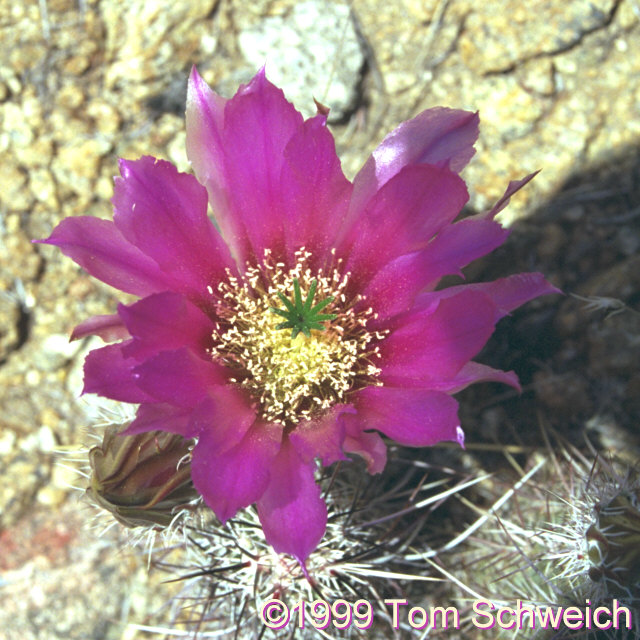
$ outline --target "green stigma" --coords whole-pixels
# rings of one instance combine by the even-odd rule
[[[276,293],[284,305],[286,310],[270,307],[270,311],[277,314],[287,320],[276,325],[276,329],[291,329],[291,336],[294,340],[300,332],[307,336],[311,337],[311,329],[323,331],[325,327],[321,322],[336,319],[337,314],[321,314],[320,312],[334,300],[334,296],[329,296],[313,306],[313,300],[317,287],[317,279],[312,281],[306,298],[303,303],[299,282],[297,278],[293,278],[294,298],[293,302],[285,297],[280,291]]]

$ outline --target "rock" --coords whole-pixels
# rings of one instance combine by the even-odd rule
[[[3,481],[0,485],[0,531],[17,521],[29,507],[38,491],[48,480],[50,464],[33,452],[29,453],[21,451],[14,450],[2,455],[0,459],[3,470]]]
[[[167,0],[151,3],[141,0],[135,0],[124,5],[109,2],[102,8],[106,26],[106,56],[109,63],[105,76],[107,88],[112,89],[118,86],[150,81],[166,75],[170,70],[184,67],[193,51],[198,49],[201,38],[205,40],[206,49],[210,51],[212,46],[211,35],[206,19],[216,4],[215,0],[197,0],[186,3],[177,3]],[[148,94],[154,88],[150,85],[144,92]]]
[[[83,90],[75,84],[68,84],[57,93],[56,100],[65,109],[73,111],[82,105],[85,100],[85,96]]]
[[[354,107],[358,98],[358,86],[364,62],[364,55],[351,18],[348,5],[310,0],[295,4],[290,12],[282,16],[263,18],[258,24],[239,33],[238,42],[245,59],[256,70],[265,64],[268,78],[283,89],[288,98],[308,115],[316,113],[313,98],[330,107],[332,119],[340,119]]]
[[[79,75],[86,71],[90,65],[90,61],[88,57],[83,55],[75,55],[68,59],[64,65],[64,70],[69,73],[73,75]]]
[[[56,182],[50,170],[46,168],[33,169],[29,174],[30,178],[29,187],[35,198],[41,202],[45,203],[48,207],[57,208],[59,204],[56,193]]]
[[[558,416],[575,417],[576,411],[580,411],[581,415],[586,416],[590,414],[593,408],[586,379],[578,373],[554,374],[549,374],[545,372],[537,372],[534,377],[534,385],[537,399],[549,410]]]
[[[533,58],[518,66],[515,70],[515,76],[524,90],[539,97],[550,97],[555,93],[556,89],[555,69],[551,60],[547,58]]]
[[[12,351],[16,348],[20,341],[19,327],[21,316],[20,308],[17,300],[7,297],[0,297],[0,362],[4,362],[9,356]]]
[[[42,370],[47,371],[52,371],[66,365],[82,348],[81,341],[69,342],[69,336],[62,334],[52,334],[45,338],[42,343],[40,352],[36,361],[37,366]]]
[[[475,72],[481,75],[490,72],[494,73],[512,69],[520,62],[541,55],[548,56],[568,50],[579,44],[587,34],[605,27],[615,10],[616,0],[601,0],[594,2],[587,0],[575,0],[561,5],[552,0],[542,0],[536,3],[535,12],[518,0],[508,0],[504,2],[490,2],[480,5],[469,3],[469,13],[460,44],[464,62]],[[526,38],[521,37],[523,33],[527,34]]]
[[[52,164],[52,170],[58,183],[66,188],[69,192],[77,194],[87,201],[91,200],[87,197],[90,193],[93,182],[98,178],[102,157],[110,151],[112,146],[108,140],[101,138],[91,138],[86,140],[81,139],[61,147],[58,154]]]
[[[0,116],[3,122],[3,128],[9,135],[11,145],[16,148],[21,147],[27,147],[34,141],[35,133],[30,123],[25,117],[22,106],[13,102],[8,102],[0,105]]]
[[[89,104],[87,108],[86,113],[93,119],[96,130],[106,136],[111,136],[119,130],[121,125],[122,119],[118,111],[114,106],[103,100],[97,99],[93,99]]]
[[[47,166],[50,162],[53,155],[53,144],[51,138],[47,136],[43,136],[39,135],[28,147],[17,147],[15,157],[22,166],[31,169],[38,167]]]

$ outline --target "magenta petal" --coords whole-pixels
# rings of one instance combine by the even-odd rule
[[[369,323],[373,329],[391,317],[412,308],[416,297],[433,279],[435,271],[429,256],[428,249],[395,258],[380,269],[364,287],[364,305],[375,309],[376,317]]]
[[[287,254],[290,261],[294,262],[293,255],[296,250],[303,246],[317,256],[324,256],[334,244],[334,239],[344,220],[348,208],[352,185],[345,177],[335,150],[334,139],[326,127],[324,117],[319,116],[307,120],[290,139],[284,151],[284,163],[281,175],[281,181]]]
[[[157,401],[164,402],[186,408],[198,405],[208,394],[212,387],[225,384],[226,380],[220,366],[201,358],[194,354],[190,349],[184,347],[173,351],[164,351],[149,359],[134,369],[133,376],[139,386]]]
[[[118,312],[133,338],[124,351],[125,355],[143,359],[162,351],[173,350],[187,346],[197,352],[204,354],[210,346],[213,328],[213,323],[208,316],[181,294],[166,292],[149,296],[129,306],[119,305]]]
[[[103,341],[108,342],[125,339],[130,337],[129,332],[117,314],[93,316],[82,322],[74,328],[70,337],[70,342],[93,335],[100,337]]]
[[[312,463],[315,458],[319,458],[325,467],[338,460],[346,460],[342,447],[345,435],[345,427],[341,418],[345,413],[356,413],[350,405],[337,404],[316,419],[301,421],[289,435],[289,439],[304,462]]]
[[[245,393],[237,388],[229,385],[213,387],[208,397],[203,400],[193,412],[190,423],[190,427],[195,435],[206,434],[208,447],[220,454],[234,446],[240,442],[256,419],[256,412]]]
[[[465,219],[444,229],[424,251],[424,257],[421,267],[434,286],[441,277],[447,275],[460,274],[460,270],[474,260],[487,254],[504,243],[510,232],[497,223],[491,220]]]
[[[433,289],[444,275],[462,275],[461,269],[472,261],[488,253],[504,242],[509,232],[494,221],[465,219],[444,229],[424,249],[398,257],[385,265],[373,277],[363,290],[366,305],[376,309],[379,324],[389,317],[409,309],[420,291]]]
[[[396,327],[380,346],[380,356],[381,380],[394,386],[403,386],[405,379],[418,379],[424,381],[450,379],[483,347],[493,331],[496,314],[495,306],[487,296],[474,291],[467,291],[443,300],[433,309],[411,311],[397,319]]]
[[[428,390],[370,386],[356,393],[355,401],[359,419],[366,428],[375,428],[399,443],[408,446],[428,446],[444,440],[451,441],[459,441],[459,422],[457,414],[458,403],[450,396],[444,393]]]
[[[512,371],[505,372],[476,362],[471,361],[466,364],[450,380],[436,381],[430,381],[428,386],[432,389],[454,394],[472,384],[482,382],[499,382],[510,386],[520,391],[521,389],[517,375]]]
[[[114,212],[114,222],[125,238],[158,263],[162,270],[171,275],[181,290],[205,296],[207,285],[224,277],[225,269],[233,266],[229,250],[207,216],[207,192],[192,175],[179,172],[170,162],[145,156],[135,161],[120,160],[121,178],[116,178],[113,200]]]
[[[199,74],[195,66],[193,66],[188,81],[186,119],[188,150],[194,154],[190,159],[193,164],[198,166],[195,171],[200,175],[200,169],[207,171],[217,170],[220,159],[224,150],[222,135],[224,124],[224,112],[227,100],[211,90],[207,84]]]
[[[224,127],[224,113],[227,100],[212,91],[193,66],[188,83],[186,117],[186,139],[187,155],[201,184],[207,188],[210,202],[223,236],[228,244],[235,259],[241,265],[250,255],[250,247],[244,234],[242,221],[234,216],[228,201],[226,174],[224,159],[225,154]]]
[[[266,247],[278,252],[284,250],[284,230],[285,214],[283,210],[280,177],[284,161],[284,151],[289,141],[303,123],[302,117],[285,98],[283,92],[268,81],[262,70],[224,106],[224,117],[221,117],[220,104],[199,76],[192,75],[188,102],[187,125],[187,150],[197,175],[209,192],[211,202],[225,238],[234,248],[235,257],[242,262],[247,258],[262,259]],[[199,140],[195,136],[199,133],[203,135]]]
[[[225,111],[225,162],[227,170],[227,179],[235,214],[241,219],[255,256],[262,259],[265,249],[284,249],[284,219],[280,186],[280,177],[284,162],[284,152],[288,143],[303,123],[302,117],[286,99],[282,91],[269,82],[262,71],[227,104]]]
[[[467,284],[451,287],[438,291],[420,294],[415,301],[415,308],[422,308],[430,306],[437,301],[456,295],[464,291],[474,290],[488,296],[496,306],[497,314],[496,321],[527,302],[541,296],[562,292],[547,281],[541,273],[532,272],[516,274],[490,282]]]
[[[367,471],[372,474],[379,473],[383,470],[386,464],[387,456],[387,447],[383,440],[377,432],[367,432],[363,430],[367,428],[366,424],[363,426],[357,416],[348,415],[343,417],[346,427],[346,434],[343,446],[344,451],[350,453],[354,453],[362,457],[365,461],[367,465]]]
[[[93,350],[87,355],[84,365],[84,386],[83,393],[95,393],[105,397],[124,402],[139,403],[149,401],[153,399],[137,386],[132,370],[138,364],[136,360],[123,357],[122,349],[127,343],[117,343]]]
[[[424,250],[416,262],[429,286],[435,286],[441,277],[454,274],[461,275],[461,269],[476,259],[489,253],[504,243],[510,232],[494,221],[484,220],[465,219],[442,230]]]
[[[37,242],[58,246],[64,254],[71,258],[91,275],[124,292],[142,296],[172,288],[172,280],[160,270],[158,264],[125,239],[112,221],[87,216],[64,218],[48,238]]]
[[[424,247],[430,239],[457,216],[468,199],[468,193],[464,181],[456,174],[446,168],[429,165],[412,165],[404,168],[384,185],[369,202],[364,211],[346,237],[346,242],[351,245],[345,269],[352,272],[363,280],[367,280],[374,272],[391,259]]]
[[[478,127],[479,119],[476,113],[438,107],[424,111],[411,120],[403,123],[387,136],[369,158],[354,180],[354,193],[350,210],[350,216],[361,210],[378,189],[400,171],[405,166],[422,163],[448,167],[455,172],[461,171],[475,152],[473,146],[478,135]]]
[[[315,465],[303,462],[290,442],[285,437],[279,452],[272,465],[271,476],[267,489],[257,503],[258,512],[267,542],[279,553],[288,553],[303,563],[319,543],[326,529],[327,515],[326,505],[321,497],[320,487],[316,484],[314,476]]]
[[[492,219],[507,206],[512,195],[513,195],[523,187],[536,176],[539,171],[532,173],[520,180],[510,181],[505,192],[491,210],[484,214],[480,214],[482,218]]]
[[[179,434],[186,438],[192,438],[197,434],[189,426],[190,418],[192,410],[161,403],[143,403],[138,409],[135,418],[122,434],[131,435],[151,431],[162,431]]]
[[[272,462],[278,452],[282,436],[282,429],[279,425],[257,422],[252,425],[239,443],[221,454],[217,448],[217,440],[212,430],[204,430],[199,437],[198,442],[193,452],[191,474],[195,487],[223,524],[240,509],[248,506],[260,498],[264,493],[269,481]]]

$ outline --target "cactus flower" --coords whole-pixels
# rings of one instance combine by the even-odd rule
[[[437,291],[438,282],[503,243],[509,233],[493,218],[531,177],[510,183],[502,199],[489,212],[455,221],[469,196],[460,172],[473,155],[478,126],[478,114],[444,108],[431,109],[402,124],[377,147],[352,182],[344,176],[326,120],[326,109],[306,120],[261,71],[230,100],[213,93],[194,68],[189,79],[186,120],[188,156],[196,176],[179,172],[171,163],[149,157],[121,161],[115,184],[113,220],[73,216],[62,221],[44,242],[58,247],[92,275],[140,300],[120,305],[115,315],[90,318],[75,329],[73,338],[93,334],[121,340],[90,352],[85,363],[85,391],[140,406],[127,434],[163,431],[195,439],[191,472],[195,486],[222,523],[254,502],[267,540],[277,552],[288,553],[303,563],[324,534],[328,512],[315,479],[316,464],[328,465],[356,453],[364,458],[371,473],[383,470],[387,449],[380,433],[404,445],[422,447],[446,440],[464,443],[453,394],[472,383],[489,380],[517,386],[517,376],[471,361],[487,341],[500,317],[529,300],[556,290],[538,273],[516,274],[494,282],[459,285]]]

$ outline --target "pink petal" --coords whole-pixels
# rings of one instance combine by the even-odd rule
[[[470,385],[481,382],[497,382],[506,384],[520,391],[521,389],[517,375],[512,371],[505,372],[473,361],[470,361],[461,368],[453,377],[448,380],[436,381],[430,381],[428,386],[432,389],[446,392],[451,394],[456,393]],[[412,386],[411,381],[407,381],[405,386]],[[419,386],[420,382],[415,380],[415,386]]]
[[[207,188],[224,236],[234,248],[236,257],[241,260],[249,258],[262,259],[265,249],[269,248],[278,253],[284,251],[284,217],[280,179],[287,144],[303,123],[302,117],[285,98],[283,92],[268,81],[262,70],[225,105],[222,131],[219,104],[203,87],[203,82],[192,74],[189,110],[199,112],[187,119],[187,145],[188,155],[200,180]],[[200,139],[193,137],[198,133],[204,134]]]
[[[214,449],[220,454],[235,446],[240,442],[256,419],[256,411],[248,395],[236,387],[229,385],[212,387],[209,394],[192,413],[190,425],[196,435],[205,434],[209,448]]]
[[[224,163],[225,150],[224,131],[224,113],[227,100],[212,91],[193,66],[188,83],[186,117],[186,139],[187,155],[201,184],[207,188],[210,202],[223,236],[228,244],[234,257],[239,264],[243,264],[251,251],[244,233],[242,221],[234,216],[229,204],[227,195],[226,170]]]
[[[126,328],[117,314],[93,316],[82,322],[74,328],[70,337],[70,341],[81,339],[88,336],[95,335],[99,336],[104,342],[112,342],[130,337]]]
[[[540,171],[532,173],[520,180],[510,181],[505,192],[492,209],[480,216],[488,219],[492,219],[507,206],[512,195],[513,195],[523,187],[537,175]]]
[[[360,423],[367,428],[377,429],[400,444],[407,446],[428,446],[444,440],[451,441],[459,441],[459,422],[457,414],[458,403],[450,396],[444,393],[428,390],[370,386],[358,392],[354,397]]]
[[[400,313],[407,311],[413,307],[416,296],[433,280],[433,276],[436,271],[430,259],[429,248],[398,257],[385,265],[364,286],[362,294],[364,298],[362,305],[374,309],[376,314],[376,318],[369,322],[369,327],[374,328],[384,324],[387,319]]]
[[[510,232],[491,220],[479,220],[465,219],[442,230],[426,248],[397,258],[381,268],[364,289],[365,304],[375,309],[379,324],[389,317],[411,308],[419,291],[433,289],[444,275],[462,275],[461,269],[472,261],[488,253],[504,242]]]
[[[369,202],[363,213],[349,232],[345,242],[351,246],[345,268],[364,281],[368,280],[379,268],[393,258],[423,248],[429,240],[456,217],[468,199],[468,194],[464,181],[456,174],[446,168],[429,165],[413,165],[404,168],[384,185]]]
[[[430,280],[430,286],[434,286],[440,278],[446,275],[461,274],[461,269],[472,261],[489,253],[502,244],[507,238],[510,232],[494,221],[484,220],[465,219],[442,230],[424,251],[424,258],[421,262],[421,267]]]
[[[320,487],[315,483],[314,475],[315,465],[303,462],[290,442],[286,437],[279,452],[272,465],[270,481],[265,492],[256,504],[266,539],[277,553],[288,553],[303,563],[319,543],[326,529],[327,515],[327,508],[321,497]]]
[[[515,274],[492,282],[465,284],[451,287],[438,291],[420,294],[415,301],[415,308],[421,308],[428,307],[440,300],[459,294],[460,292],[472,290],[482,293],[490,298],[496,306],[497,314],[496,321],[529,301],[544,295],[562,292],[545,280],[544,276],[539,272]]]
[[[223,371],[219,366],[212,362],[199,357],[186,347],[171,351],[164,351],[149,359],[134,369],[133,376],[138,386],[150,395],[157,402],[164,402],[185,408],[194,407],[207,397],[209,390],[218,385],[224,385],[226,381]]]
[[[340,418],[346,413],[356,413],[350,405],[337,404],[316,419],[301,421],[289,435],[289,439],[304,462],[312,463],[314,459],[319,458],[325,467],[338,460],[346,460],[342,447],[345,435],[345,426]]]
[[[357,454],[363,458],[367,465],[367,471],[371,474],[379,473],[385,468],[387,457],[387,447],[383,440],[377,432],[365,432],[366,425],[362,425],[357,416],[347,415],[342,418],[346,426],[347,434],[344,440],[343,448],[345,452]]]
[[[179,434],[186,438],[191,438],[197,435],[196,431],[190,427],[190,419],[192,411],[189,407],[187,409],[163,403],[143,403],[138,409],[135,418],[123,433],[127,435],[131,435],[151,431],[162,431]]]
[[[95,393],[105,397],[124,402],[139,403],[149,401],[153,399],[137,386],[132,369],[138,364],[135,359],[123,357],[122,349],[127,343],[117,343],[93,350],[87,355],[84,365],[84,386],[83,393]]]
[[[369,158],[354,180],[354,193],[350,209],[350,216],[357,217],[368,201],[378,190],[404,167],[413,164],[431,164],[448,167],[455,172],[461,172],[475,152],[473,145],[477,138],[479,119],[477,113],[449,109],[439,107],[424,111],[414,118],[403,123],[386,137]]]
[[[114,222],[125,238],[158,263],[163,271],[170,274],[181,290],[205,297],[207,286],[222,279],[225,274],[225,268],[232,268],[233,264],[227,247],[207,216],[207,192],[193,176],[179,172],[171,163],[146,156],[134,161],[120,160],[121,178],[115,178],[114,199]]]
[[[287,254],[291,263],[295,263],[292,256],[296,250],[303,246],[316,255],[325,256],[335,243],[335,237],[345,218],[353,185],[344,176],[336,151],[333,137],[326,127],[326,118],[318,116],[306,121],[294,134],[284,150],[284,162],[281,175],[281,183]]]
[[[223,524],[240,509],[249,506],[263,495],[268,484],[273,461],[279,449],[282,436],[282,429],[279,425],[257,422],[252,425],[239,443],[221,454],[217,447],[218,440],[212,430],[203,430],[193,451],[191,474],[195,486],[206,502]]]
[[[283,244],[283,212],[281,206],[280,177],[284,161],[284,150],[294,134],[299,130],[303,123],[302,117],[286,99],[282,91],[269,82],[262,71],[227,104],[225,111],[225,132],[227,178],[235,215],[240,217],[256,257],[261,259],[265,248],[276,249]]]
[[[159,269],[158,264],[125,239],[112,221],[87,216],[64,218],[48,238],[37,242],[58,246],[64,254],[71,258],[91,275],[122,291],[140,296],[173,288],[173,280]]]
[[[495,306],[487,296],[475,291],[466,291],[442,300],[435,309],[416,310],[408,312],[396,320],[392,332],[380,345],[380,380],[393,386],[404,386],[407,379],[418,379],[427,384],[432,380],[450,379],[475,355],[479,352],[493,332],[496,314]]]
[[[211,337],[214,326],[210,318],[181,294],[166,292],[149,296],[129,306],[119,305],[118,312],[133,338],[132,342],[124,349],[124,354],[142,360],[161,351],[174,350],[186,345],[198,353],[204,354],[211,345]]]

